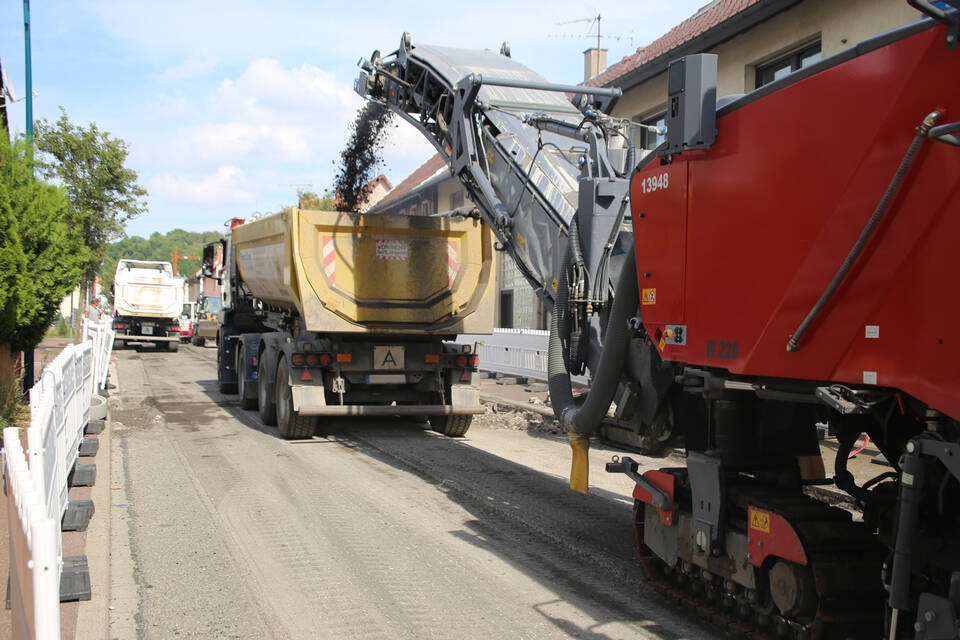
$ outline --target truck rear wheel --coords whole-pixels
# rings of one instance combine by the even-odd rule
[[[179,348],[179,338],[178,340],[165,343],[167,344],[167,351],[173,352],[177,352]]]
[[[277,425],[276,404],[270,400],[269,385],[267,371],[267,359],[263,351],[258,360],[257,386],[258,404],[258,409],[261,420],[265,425]]]
[[[251,410],[256,408],[257,404],[257,397],[255,391],[251,395],[248,358],[241,343],[238,347],[236,370],[238,382],[238,391],[240,398],[240,407],[246,410]]]
[[[122,350],[126,347],[126,345],[125,341],[115,339],[113,343],[113,351],[117,351]]]
[[[472,423],[473,415],[433,415],[429,417],[429,422],[433,431],[440,433],[445,436],[452,437],[461,437],[465,435]]]
[[[277,424],[280,435],[286,439],[304,439],[311,438],[315,432],[316,421],[313,416],[301,416],[294,411],[292,395],[285,356],[281,356],[278,363],[276,378],[276,410]]]

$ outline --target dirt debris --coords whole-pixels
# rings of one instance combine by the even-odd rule
[[[340,211],[357,211],[366,202],[370,192],[365,188],[373,177],[374,172],[383,162],[382,154],[389,125],[393,120],[393,112],[378,103],[368,101],[361,107],[349,129],[350,133],[346,146],[340,155],[340,166],[334,182],[334,190],[338,195],[336,208]]]
[[[502,429],[520,431],[533,431],[555,435],[562,435],[562,431],[556,420],[535,412],[523,410],[515,406],[502,403],[490,402],[484,402],[487,409],[486,413],[475,418],[477,423],[492,429]]]

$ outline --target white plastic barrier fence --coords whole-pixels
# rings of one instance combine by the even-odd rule
[[[466,334],[458,336],[456,342],[460,344],[477,344],[481,370],[541,380],[548,380],[547,368],[549,332],[544,330],[516,329],[496,328],[492,334]],[[587,384],[589,379],[584,376],[575,376],[571,379],[578,384]]]
[[[84,338],[93,344],[93,377],[95,388],[95,393],[105,389],[109,363],[116,331],[112,330],[112,325],[109,319],[101,322],[90,322],[84,321]]]
[[[50,517],[42,492],[36,487],[19,439],[19,428],[8,428],[3,430],[4,452],[4,478],[11,548],[10,584],[9,588],[13,636],[13,640],[58,640],[61,636],[59,591],[61,560],[58,548],[59,520]]]
[[[30,392],[31,421],[27,431],[28,463],[15,428],[4,429],[4,457],[7,472],[8,520],[11,538],[11,601],[13,608],[13,638],[59,638],[60,577],[62,569],[62,540],[61,521],[68,505],[67,479],[79,456],[79,447],[89,420],[92,396],[105,386],[114,333],[106,323],[84,323],[85,341],[78,345],[67,345],[45,369]]]

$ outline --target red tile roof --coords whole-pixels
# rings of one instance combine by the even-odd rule
[[[434,155],[392,189],[389,193],[376,204],[377,209],[389,203],[406,195],[439,171],[447,166],[445,161],[438,153]]]
[[[692,16],[646,47],[639,47],[636,54],[628,56],[585,83],[590,86],[604,86],[612,83],[636,69],[660,57],[674,49],[726,21],[751,6],[759,3],[763,0],[713,0]]]

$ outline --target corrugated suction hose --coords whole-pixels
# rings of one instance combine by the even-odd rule
[[[612,401],[625,363],[631,332],[627,322],[636,312],[639,302],[635,249],[631,246],[618,282],[605,333],[603,347],[597,369],[594,373],[590,391],[580,407],[575,406],[569,373],[564,362],[565,341],[569,338],[568,312],[569,286],[567,279],[572,251],[569,244],[562,262],[550,328],[548,363],[549,389],[551,402],[557,418],[569,434],[573,455],[571,474],[571,489],[587,493],[589,466],[588,462],[589,436],[596,432]]]

